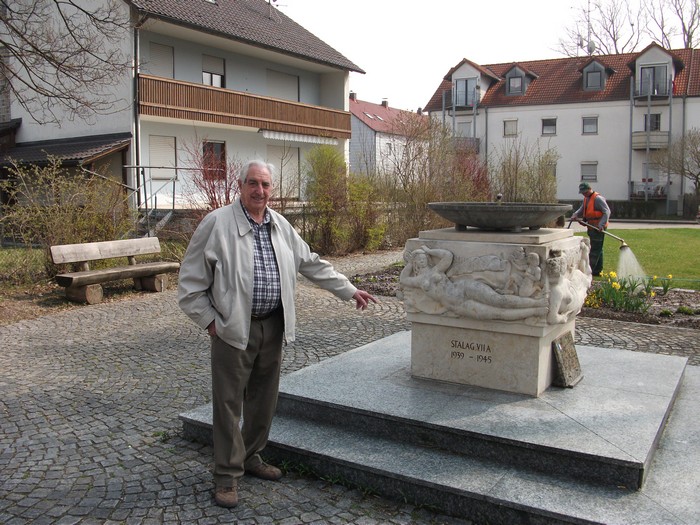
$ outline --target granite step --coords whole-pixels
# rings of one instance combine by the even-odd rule
[[[401,332],[282,377],[278,407],[265,453],[273,462],[298,462],[327,478],[342,480],[387,497],[435,507],[448,514],[488,523],[683,523],[666,511],[663,502],[650,500],[645,494],[644,484],[682,383],[687,364],[686,358],[591,347],[576,348],[585,377],[573,388],[551,388],[537,398],[475,387],[414,379],[410,373],[410,332]],[[186,438],[211,443],[211,405],[205,405],[181,415]]]

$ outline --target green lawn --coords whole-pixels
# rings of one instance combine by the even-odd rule
[[[665,277],[669,274],[673,276],[673,287],[700,290],[700,229],[683,228],[673,229],[612,229],[608,232],[625,240],[643,269],[648,276]],[[621,242],[607,235],[604,246],[604,271],[608,272],[612,270],[617,271]]]

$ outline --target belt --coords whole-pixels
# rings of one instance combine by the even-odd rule
[[[281,307],[279,307],[267,313],[258,315],[254,314],[251,314],[251,319],[253,320],[260,321],[265,320],[269,318],[278,313],[281,309]]]

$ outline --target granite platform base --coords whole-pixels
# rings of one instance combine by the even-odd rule
[[[483,523],[600,523],[671,524],[694,523],[700,513],[700,421],[695,414],[700,396],[700,368],[686,366],[686,358],[589,347],[576,347],[584,378],[573,388],[550,388],[538,398],[469,386],[415,379],[410,376],[410,332],[399,333],[282,377],[278,407],[265,457],[273,462],[299,463],[330,479],[339,479],[387,497],[433,507],[445,513]],[[211,404],[181,414],[185,437],[202,442],[211,443]]]

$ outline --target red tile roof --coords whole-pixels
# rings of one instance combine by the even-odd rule
[[[491,78],[499,78],[482,95],[480,106],[505,106],[540,105],[630,100],[630,79],[633,73],[634,61],[650,47],[640,52],[614,55],[604,55],[530,61],[517,63],[507,63],[478,66],[480,71],[490,73]],[[700,96],[700,49],[680,49],[668,51],[673,57],[677,69],[674,84],[674,96]],[[583,91],[582,86],[582,70],[591,60],[595,60],[605,67],[609,74],[603,91]],[[506,95],[505,74],[515,65],[534,76],[524,95]],[[426,106],[424,111],[440,111],[442,107],[442,93],[451,89],[451,74],[466,60],[463,60],[448,73]]]
[[[211,2],[204,0],[126,0],[142,13],[174,24],[186,26],[202,31],[249,44],[345,70],[364,73],[364,71],[343,55],[295,22],[265,0],[218,0]]]
[[[376,132],[386,133],[390,134],[395,132],[395,125],[399,116],[414,116],[418,117],[418,114],[410,111],[395,109],[383,104],[376,104],[369,102],[358,100],[351,96],[350,99],[349,109],[351,113],[365,124],[371,129]]]

